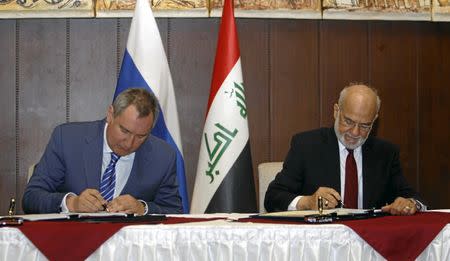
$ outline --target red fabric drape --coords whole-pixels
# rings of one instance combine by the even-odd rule
[[[376,218],[367,220],[348,221],[343,223],[354,231],[379,253],[388,260],[403,261],[415,260],[438,234],[446,224],[450,223],[450,213],[419,213],[412,216],[388,216],[380,218]]]
[[[418,213],[412,216],[388,216],[359,220],[335,222],[348,226],[377,251],[381,255],[388,260],[403,261],[415,260],[438,234],[446,224],[450,223],[450,213],[426,212],[428,213]],[[241,219],[242,222],[269,223],[294,224],[299,224],[299,222],[291,221],[285,221],[269,219],[250,218],[248,219]]]
[[[16,227],[50,260],[84,260],[90,255],[107,240],[123,227],[130,225],[142,224],[144,223],[109,223],[105,222],[99,223],[92,223],[72,221],[54,222],[56,221],[35,221],[33,222],[24,222],[23,226]],[[155,223],[172,224],[191,222],[197,222],[214,220],[218,218],[205,219],[207,218],[197,218],[199,219],[175,217],[177,218],[169,218],[161,222]]]

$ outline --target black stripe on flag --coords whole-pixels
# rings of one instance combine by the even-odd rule
[[[205,213],[228,213],[232,212],[239,213],[253,213],[257,212],[256,203],[255,183],[254,182],[252,164],[249,141],[247,141],[246,145],[228,173],[219,186],[208,205]]]

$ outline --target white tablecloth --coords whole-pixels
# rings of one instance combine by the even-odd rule
[[[108,240],[87,259],[90,260],[206,260],[359,260],[385,260],[382,256],[378,253],[352,230],[346,226],[337,224],[321,225],[291,225],[240,223],[220,220],[206,222],[178,224],[170,225],[138,225],[124,227]],[[47,260],[17,228],[6,227],[0,229],[0,260]],[[416,260],[450,260],[450,224],[448,224]]]

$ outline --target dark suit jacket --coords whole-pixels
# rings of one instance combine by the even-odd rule
[[[265,208],[269,211],[285,211],[294,198],[299,195],[311,195],[320,187],[329,187],[334,189],[342,195],[340,188],[340,166],[338,142],[333,128],[323,128],[298,134],[292,138],[290,150],[284,162],[282,170],[270,184],[265,196]],[[363,175],[363,208],[379,208],[394,201],[397,196],[418,198],[417,194],[407,183],[403,175],[399,159],[399,149],[392,144],[370,136],[362,147]]]
[[[26,188],[23,199],[23,209],[25,213],[52,213],[59,212],[62,199],[66,193],[72,192],[78,195],[87,188],[99,189],[103,151],[104,132],[105,120],[90,122],[69,123],[60,125],[55,128],[46,149],[31,178]],[[129,194],[137,199],[147,201],[149,213],[182,213],[181,199],[179,195],[176,177],[176,153],[168,144],[154,136],[150,135],[136,152],[131,172],[126,184],[120,194]]]

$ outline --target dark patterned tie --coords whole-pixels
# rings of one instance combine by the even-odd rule
[[[110,201],[113,199],[114,193],[116,176],[115,173],[115,166],[117,162],[120,158],[120,156],[119,156],[113,152],[111,152],[111,159],[102,177],[100,185],[100,192],[102,196],[105,200]]]
[[[357,171],[356,162],[354,158],[353,151],[354,150],[347,149],[349,153],[346,159],[345,172],[345,193],[344,197],[345,203],[345,207],[350,208],[354,208],[354,209],[358,208],[358,184]]]

